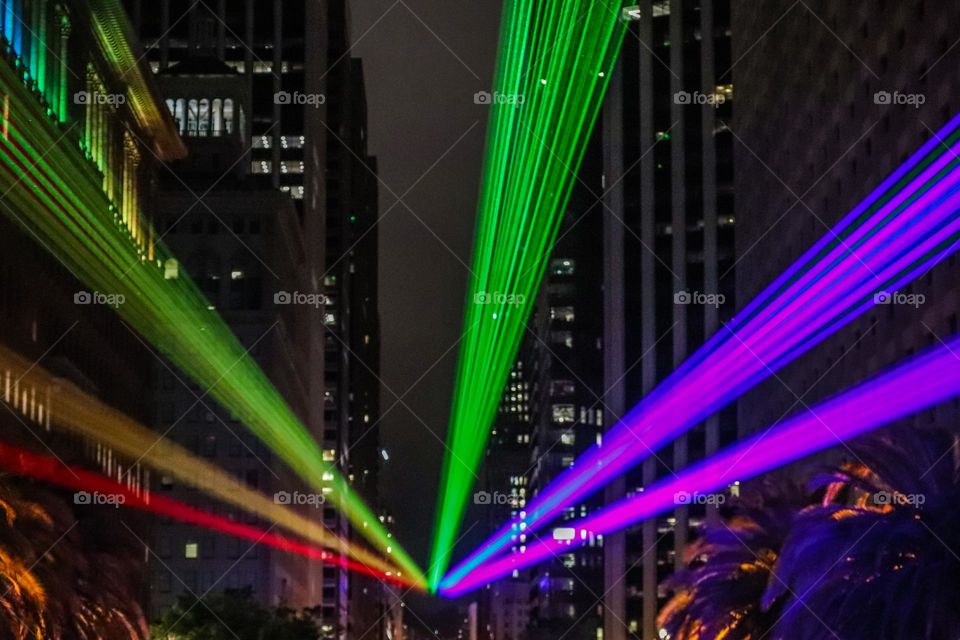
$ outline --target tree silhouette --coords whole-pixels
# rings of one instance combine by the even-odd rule
[[[266,607],[255,600],[251,588],[235,590],[230,589],[217,593],[208,594],[200,598],[188,595],[181,596],[176,606],[169,610],[159,624],[155,626],[152,637],[158,640],[173,638],[180,640],[318,640],[320,636],[310,611],[297,612],[291,609]]]

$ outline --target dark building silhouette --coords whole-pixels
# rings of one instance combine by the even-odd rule
[[[734,4],[734,49],[738,87],[737,114],[731,126],[738,139],[736,179],[744,232],[737,237],[737,296],[747,302],[803,253],[960,110],[956,65],[960,59],[950,25],[960,14],[960,2],[933,2],[875,3],[864,5],[812,1],[790,9],[789,3]],[[855,383],[898,360],[957,334],[957,258],[953,255],[898,293],[924,296],[922,305],[890,304],[876,306],[744,396],[738,410],[741,433],[750,434]],[[952,401],[905,421],[912,426],[954,428],[960,403]]]
[[[612,79],[602,118],[604,154],[604,254],[605,424],[611,426],[711,336],[736,309],[734,290],[734,240],[733,139],[726,125],[737,105],[732,66],[730,3],[724,0],[668,2],[641,1],[626,37],[618,68]],[[708,513],[702,505],[685,506],[605,539],[604,639],[658,638],[655,615],[667,594],[662,581],[682,563],[683,551]],[[735,410],[727,409],[653,454],[605,489],[607,501],[617,501],[715,451],[720,444],[735,438]]]
[[[160,77],[169,79],[168,105],[191,147],[204,151],[176,169],[195,191],[204,180],[196,163],[220,163],[218,173],[208,172],[206,182],[225,194],[218,206],[241,213],[262,209],[257,241],[242,233],[208,234],[198,244],[216,246],[221,254],[220,289],[229,298],[234,270],[227,262],[238,239],[261,256],[263,264],[251,255],[239,271],[257,273],[264,305],[259,312],[238,313],[238,321],[265,329],[277,313],[270,296],[280,291],[320,294],[324,303],[308,319],[284,309],[281,320],[297,330],[282,338],[309,390],[302,399],[305,424],[361,495],[388,522],[378,501],[379,433],[379,349],[377,202],[376,160],[366,151],[366,103],[362,63],[349,55],[349,18],[346,3],[249,1],[203,3],[130,1],[128,5],[147,47],[147,59]],[[359,627],[376,626],[390,593],[382,584],[325,566],[313,605],[320,607],[324,637],[342,637]],[[342,513],[324,507],[323,524],[342,535],[359,539]],[[193,76],[188,92],[173,90],[175,77]],[[232,92],[229,110],[226,96],[213,96],[213,86],[229,87]],[[275,583],[262,593],[274,600],[282,596]],[[302,246],[281,246],[270,233]],[[369,637],[384,633],[386,619]],[[266,491],[275,478],[260,478]],[[227,131],[227,111],[232,115],[231,131]]]

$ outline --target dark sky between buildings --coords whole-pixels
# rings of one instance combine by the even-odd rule
[[[456,0],[351,0],[353,54],[364,59],[369,106],[369,142],[371,152],[378,156],[380,172],[380,308],[382,316],[383,442],[391,456],[382,475],[382,488],[387,504],[396,515],[399,541],[422,563],[427,563],[461,325],[464,294],[470,260],[475,211],[486,126],[487,109],[473,102],[475,92],[490,89],[496,52],[501,3],[488,0],[465,2]]]

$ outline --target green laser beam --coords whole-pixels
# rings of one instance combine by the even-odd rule
[[[191,279],[183,274],[175,279],[165,279],[162,266],[174,256],[160,241],[147,247],[136,239],[155,237],[142,220],[140,230],[128,227],[104,191],[104,178],[82,152],[77,134],[59,126],[9,64],[0,63],[0,82],[9,100],[9,119],[3,122],[4,135],[0,137],[0,210],[22,227],[88,287],[100,292],[124,295],[125,302],[116,308],[118,314],[243,423],[318,492],[332,486],[329,499],[369,541],[418,582],[425,583],[425,577],[405,551],[390,536],[377,517],[353,491],[348,482],[323,455],[323,451]]]
[[[533,305],[566,206],[627,28],[621,16],[625,3],[612,0],[506,0],[503,11],[494,91],[490,97],[490,120],[479,200],[471,277],[468,283],[464,327],[470,327],[461,343],[447,441],[448,451],[443,464],[429,577],[431,589],[435,589],[447,566],[491,425]]]

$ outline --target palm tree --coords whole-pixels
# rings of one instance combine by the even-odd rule
[[[659,623],[672,640],[918,640],[956,640],[960,622],[960,515],[954,506],[960,503],[960,438],[945,431],[894,431],[871,436],[850,444],[853,461],[815,478],[807,489],[823,497],[817,504],[808,504],[799,492],[772,493],[769,480],[756,506],[736,505],[729,521],[710,526],[689,551],[689,569],[671,579],[676,592],[660,613]]]
[[[1,492],[0,497],[0,575],[0,610],[6,622],[3,636],[20,640],[44,638],[47,631],[45,612],[48,601],[48,594],[32,569],[37,559],[33,551],[33,543],[26,531],[39,523],[48,524],[49,517],[40,506],[22,499],[8,492]]]
[[[61,497],[36,485],[29,485],[30,500],[25,500],[12,482],[0,482],[0,637],[18,640],[82,640],[103,638],[137,640],[147,637],[147,626],[135,596],[136,563],[130,551],[113,541],[103,542],[107,533],[102,521],[96,517],[86,526],[77,523],[72,510]]]
[[[956,435],[943,431],[897,430],[874,436],[852,445],[857,462],[842,466],[829,480],[832,484],[822,505],[805,510],[798,516],[776,567],[783,584],[770,584],[769,598],[783,598],[788,589],[794,594],[771,638],[841,638],[845,640],[955,640],[960,624],[960,522],[960,444]]]
[[[763,484],[753,504],[740,499],[731,506],[728,518],[706,528],[702,536],[687,549],[688,570],[674,576],[668,584],[673,590],[673,596],[664,606],[658,618],[658,626],[666,632],[672,640],[702,640],[721,637],[730,640],[745,640],[765,636],[778,618],[782,603],[779,597],[764,605],[763,597],[771,581],[775,580],[773,571],[797,511],[809,502],[803,491],[790,482],[773,483],[769,479]]]

